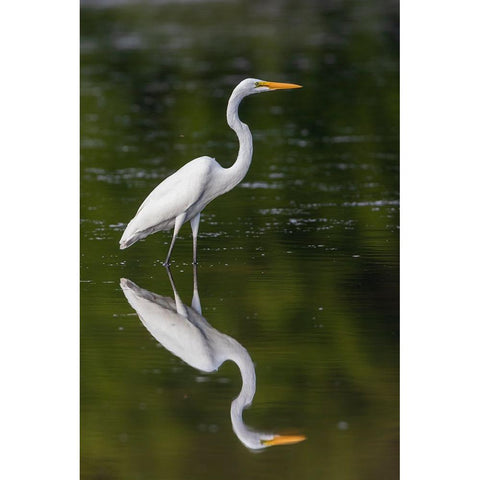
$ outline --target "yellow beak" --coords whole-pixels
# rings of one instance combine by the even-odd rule
[[[275,435],[273,439],[269,440],[262,440],[262,444],[266,446],[270,446],[285,445],[298,443],[305,440],[307,436],[301,435]]]
[[[272,82],[264,81],[266,82],[259,82],[259,86],[265,86],[272,90],[281,89],[287,89],[302,88],[302,86],[300,85],[288,83],[284,83]]]

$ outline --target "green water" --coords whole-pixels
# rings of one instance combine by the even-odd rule
[[[398,127],[398,5],[394,2],[375,1],[149,2],[85,1],[81,14],[81,479],[398,479],[399,222]],[[253,431],[302,434],[305,442],[256,450],[246,447],[231,426],[230,406],[243,387],[239,368],[229,360],[210,373],[198,370],[172,352],[148,331],[120,288],[121,277],[160,297],[175,298],[164,260],[172,234],[160,232],[121,252],[117,246],[123,230],[147,194],[165,177],[196,156],[209,155],[229,167],[237,156],[237,140],[225,121],[226,102],[233,87],[246,76],[303,84],[303,89],[248,97],[240,108],[240,118],[250,126],[254,140],[254,159],[242,184],[207,206],[201,220],[198,251],[198,292],[203,320],[244,347],[253,362],[257,389],[251,406],[243,411],[243,422]],[[194,289],[190,227],[183,226],[173,252],[171,271],[181,305],[190,306]]]

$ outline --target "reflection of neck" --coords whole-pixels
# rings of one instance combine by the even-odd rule
[[[243,410],[251,404],[256,390],[256,379],[254,365],[252,360],[246,349],[236,342],[238,346],[235,350],[234,354],[229,356],[229,359],[233,360],[239,367],[242,379],[242,388],[237,398],[232,401],[231,408],[231,418],[233,429],[237,436],[242,437],[242,434],[247,433],[248,429],[243,422],[242,415]]]

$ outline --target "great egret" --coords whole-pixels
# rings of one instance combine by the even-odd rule
[[[230,96],[227,108],[227,123],[238,135],[239,149],[237,159],[231,167],[225,169],[213,158],[206,156],[199,157],[191,161],[163,181],[149,194],[127,226],[120,241],[120,249],[124,249],[138,241],[157,231],[175,229],[164,265],[169,265],[172,250],[179,231],[183,224],[190,220],[193,237],[193,263],[197,263],[197,238],[201,212],[213,199],[234,188],[245,176],[251,163],[253,151],[252,137],[248,126],[240,121],[238,114],[239,103],[248,95],[282,89],[292,89],[302,87],[295,84],[271,82],[248,78],[239,83]]]
[[[251,404],[256,391],[256,380],[254,364],[247,350],[233,338],[214,329],[202,315],[196,279],[196,268],[194,272],[194,291],[191,309],[183,304],[178,294],[170,271],[167,269],[174,294],[175,300],[144,290],[128,279],[122,278],[119,283],[129,303],[136,311],[143,324],[152,335],[157,340],[168,350],[191,366],[205,372],[216,371],[225,360],[232,360],[238,365],[242,379],[241,393],[232,401],[230,412],[233,431],[243,444],[252,449],[261,449],[271,446],[298,443],[306,438],[302,435],[283,435],[253,431],[243,423],[242,411]]]

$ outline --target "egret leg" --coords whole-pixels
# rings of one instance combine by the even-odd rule
[[[167,266],[166,265],[167,274],[171,284],[172,289],[174,293],[175,301],[176,305],[177,313],[187,318],[187,311],[185,307],[178,294],[172,274],[169,267]]]
[[[164,266],[169,266],[170,264],[170,259],[174,244],[179,231],[184,222],[186,216],[186,212],[176,217],[173,235],[172,239],[166,259],[164,263]]]
[[[194,263],[193,268],[194,281],[193,290],[192,307],[195,311],[201,315],[202,311],[200,299],[198,291],[197,269],[197,265],[195,264]]]
[[[192,230],[193,240],[193,264],[197,264],[197,239],[199,227],[200,219],[200,213],[193,217],[190,222]]]

